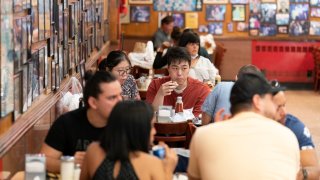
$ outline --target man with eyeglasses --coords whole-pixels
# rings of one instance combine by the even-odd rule
[[[277,107],[277,111],[275,119],[282,124],[289,128],[296,136],[298,140],[300,151],[300,157],[301,169],[299,173],[298,180],[318,180],[320,176],[320,170],[317,155],[314,144],[312,140],[310,132],[308,128],[296,117],[292,115],[287,113],[285,108],[286,100],[285,94],[282,90],[274,96],[273,100]],[[271,84],[275,87],[280,87],[280,84],[276,81],[272,81]]]
[[[184,109],[189,109],[193,108],[193,113],[197,118],[201,113],[201,106],[206,98],[210,91],[209,87],[199,81],[189,77],[188,76],[190,69],[191,59],[190,55],[185,48],[181,47],[172,47],[167,51],[168,68],[169,76],[158,79],[153,80],[149,86],[146,96],[146,101],[152,104],[156,110],[161,105],[175,106],[175,103],[178,96],[182,96],[182,98],[184,105]]]

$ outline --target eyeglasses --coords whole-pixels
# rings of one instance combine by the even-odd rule
[[[273,88],[276,88],[281,86],[279,82],[276,80],[271,80],[270,83]]]
[[[131,67],[124,69],[116,70],[120,76],[124,76],[125,74],[129,74],[131,72],[132,68],[133,67]]]

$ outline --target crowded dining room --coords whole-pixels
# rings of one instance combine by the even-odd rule
[[[320,180],[320,1],[313,0],[98,0],[0,0],[0,76],[0,180],[101,180],[110,179],[133,180],[137,179],[186,180]]]

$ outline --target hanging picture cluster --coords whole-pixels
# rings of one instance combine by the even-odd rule
[[[104,8],[107,1],[101,0],[68,0],[36,0],[14,0],[12,9],[12,1],[5,0],[1,0],[1,27],[6,27],[0,29],[1,35],[1,118],[12,112],[14,113],[14,119],[16,119],[23,113],[27,111],[32,104],[42,93],[58,90],[64,77],[75,72],[79,72],[81,76],[84,76],[84,69],[86,61],[94,49],[99,49],[108,39],[107,32],[107,24],[108,18]]]

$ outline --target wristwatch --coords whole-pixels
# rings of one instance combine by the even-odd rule
[[[302,169],[303,176],[303,180],[307,180],[308,178],[308,173],[306,169]]]

